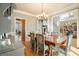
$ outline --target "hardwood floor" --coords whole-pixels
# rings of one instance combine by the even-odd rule
[[[72,42],[72,46],[75,48],[77,48],[77,39],[75,38],[73,38]]]
[[[30,42],[28,41],[22,41],[22,42],[24,46],[24,55],[27,56],[36,56],[37,54],[33,51],[32,50],[30,47]]]
[[[24,55],[27,56],[43,56],[43,53],[41,53],[45,51],[43,51],[38,52],[38,55],[35,50],[34,52],[31,48],[30,40],[29,42],[27,38],[26,41],[22,41],[22,42],[24,46]]]

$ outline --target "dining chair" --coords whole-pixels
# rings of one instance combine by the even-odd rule
[[[41,55],[44,55],[44,36],[41,34],[36,34],[37,46],[37,54],[40,54],[41,52]]]
[[[30,33],[30,38],[31,48],[34,52],[35,50],[35,42],[36,44],[35,39],[35,34],[31,32]]]
[[[69,55],[69,53],[71,50],[72,41],[73,35],[72,34],[68,36],[67,35],[67,40],[66,44],[61,44],[59,48],[58,47],[59,52],[64,54],[65,56]]]
[[[47,39],[46,37],[45,44],[45,50],[44,48],[45,52],[45,56],[51,56],[52,54],[52,47],[55,47],[55,43],[54,42],[56,42],[56,41],[57,36],[55,35],[49,35]],[[55,40],[53,40],[54,38]],[[52,41],[53,41],[53,42],[52,42]]]

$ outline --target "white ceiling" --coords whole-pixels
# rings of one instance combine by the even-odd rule
[[[34,15],[42,14],[41,13],[41,9],[42,11],[41,7],[41,3],[16,3],[16,9],[19,10],[30,13]],[[44,6],[43,5],[45,13],[49,14],[47,13],[49,13],[58,11],[64,8],[69,6],[70,5],[72,4],[70,3],[47,3],[43,4]]]

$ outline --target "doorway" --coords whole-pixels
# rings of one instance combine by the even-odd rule
[[[22,45],[23,41],[25,41],[25,20],[23,19],[16,18],[16,47],[23,47],[23,43]]]

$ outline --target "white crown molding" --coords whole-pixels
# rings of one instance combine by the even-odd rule
[[[79,7],[79,4],[72,4],[68,6],[61,9],[61,10],[49,13],[47,14],[50,16],[51,16],[63,13],[68,11],[71,10],[75,9]],[[37,16],[31,13],[25,12],[20,10],[14,9],[13,12],[20,13],[22,14],[31,16],[35,17]]]
[[[34,17],[36,16],[30,13],[19,10],[14,9],[13,12],[20,13],[25,15],[34,16]]]
[[[61,10],[54,12],[49,13],[48,15],[51,16],[57,15],[63,13],[64,13],[71,10],[76,9],[78,9],[79,8],[79,4],[72,4],[68,6],[61,9]]]

